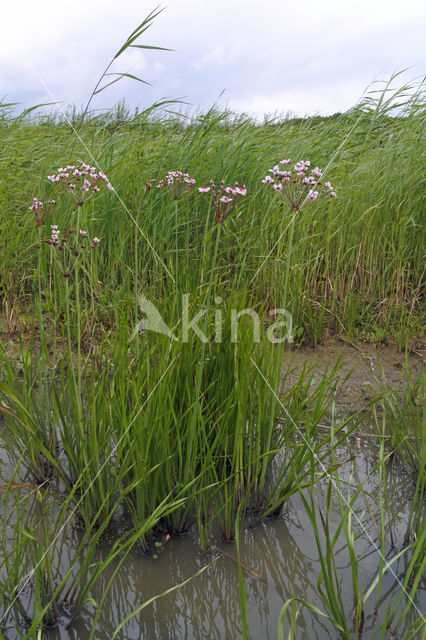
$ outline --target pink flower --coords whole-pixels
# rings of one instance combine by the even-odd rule
[[[100,239],[96,237],[94,237],[92,241],[92,245],[93,247],[97,247],[100,241]]]
[[[230,186],[229,186],[225,188],[225,192],[231,195],[235,196],[237,194],[237,190],[234,188]]]
[[[262,181],[262,183],[273,184],[274,184],[275,181],[274,180],[271,176],[267,175]]]
[[[318,196],[318,192],[317,191],[309,190],[308,198],[311,200],[316,200]]]
[[[330,190],[334,189],[333,188],[333,187],[331,183],[332,182],[327,181],[329,182],[325,182],[325,187]]]
[[[311,175],[316,177],[320,177],[322,176],[322,172],[321,168],[317,167],[316,167],[311,171]]]
[[[302,161],[303,162],[299,162],[294,165],[294,170],[297,174],[297,175],[301,177],[304,176],[305,173],[307,169],[304,162]]]
[[[232,200],[233,199],[226,196],[222,196],[219,200],[221,202],[226,204],[231,202]]]
[[[210,191],[210,187],[204,186],[198,188],[199,193],[208,193]]]
[[[279,191],[281,191],[283,187],[282,183],[277,183],[279,184],[274,184],[273,186],[274,190]]]
[[[280,163],[286,165],[291,163],[291,159],[284,159],[280,161]]]
[[[336,193],[332,191],[329,193],[330,197],[334,198],[335,196],[336,198]]]
[[[306,176],[303,180],[303,183],[307,185],[309,184],[311,185],[315,185],[315,179],[311,176],[307,177]]]
[[[241,188],[236,182],[235,189],[236,194],[243,196],[246,195],[247,191],[246,185],[242,185]]]
[[[58,228],[58,225],[51,225],[51,234],[52,244],[58,244],[59,242],[59,234],[60,232]]]

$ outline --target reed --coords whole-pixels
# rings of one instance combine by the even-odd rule
[[[223,227],[219,257],[227,294],[236,283],[249,293],[253,305],[264,302],[271,307],[290,307],[298,339],[316,343],[326,330],[341,331],[351,337],[361,336],[379,342],[392,333],[402,348],[422,325],[421,290],[424,277],[421,175],[419,162],[424,121],[423,84],[402,93],[386,87],[349,112],[327,118],[310,118],[260,124],[215,109],[184,122],[182,117],[149,113],[130,120],[113,131],[101,119],[87,120],[87,113],[79,132],[86,147],[70,138],[67,121],[58,120],[51,125],[23,119],[16,122],[4,113],[3,138],[6,152],[0,164],[2,219],[1,284],[4,300],[22,324],[34,314],[33,276],[38,254],[31,215],[21,216],[36,195],[43,202],[55,198],[56,190],[45,178],[57,166],[86,157],[88,149],[116,187],[116,192],[102,194],[85,208],[88,222],[101,241],[97,250],[96,278],[89,293],[94,319],[107,331],[116,323],[116,303],[128,296],[128,305],[135,310],[135,291],[143,289],[146,296],[158,300],[172,281],[165,267],[188,293],[196,290],[213,220],[208,214],[209,202],[195,189],[175,201],[169,191],[153,187],[146,193],[146,183],[162,180],[169,170],[182,169],[197,181],[196,188],[212,179],[238,180],[247,185],[247,195]],[[323,167],[325,180],[332,180],[338,198],[306,203],[296,215],[261,180],[284,151],[296,162],[309,146],[312,161]],[[63,235],[69,227],[70,214],[63,202],[48,211],[41,230],[56,223]],[[50,291],[48,261],[41,278],[45,316],[56,316],[44,293]],[[19,156],[28,169],[16,171],[6,159]]]

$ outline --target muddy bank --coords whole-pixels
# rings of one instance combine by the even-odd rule
[[[304,364],[313,367],[315,371],[314,379],[320,379],[327,369],[335,365],[340,357],[341,365],[339,372],[339,376],[342,381],[347,377],[349,378],[340,386],[336,399],[336,406],[341,413],[345,413],[374,399],[381,391],[380,382],[385,384],[394,391],[403,395],[407,387],[407,373],[413,383],[425,372],[426,352],[426,343],[418,340],[409,353],[400,353],[394,345],[375,346],[367,343],[351,344],[340,338],[333,338],[313,348],[303,346],[296,350],[287,352],[284,358],[282,373],[286,377],[285,388],[289,388],[297,379]]]

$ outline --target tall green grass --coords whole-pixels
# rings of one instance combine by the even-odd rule
[[[176,204],[167,191],[153,188],[145,195],[145,185],[150,178],[160,179],[171,169],[187,170],[200,186],[210,179],[245,182],[249,191],[222,234],[219,261],[225,295],[236,283],[248,292],[253,305],[261,301],[272,307],[286,304],[293,311],[299,338],[316,343],[327,329],[380,340],[393,333],[401,348],[422,326],[421,292],[424,275],[423,182],[420,161],[425,124],[422,105],[424,88],[422,84],[408,91],[384,89],[346,113],[329,117],[266,122],[262,124],[213,109],[188,121],[179,116],[144,114],[112,128],[107,118],[85,119],[78,132],[84,144],[76,139],[66,120],[13,120],[5,113],[1,126],[5,151],[0,162],[0,202],[2,207],[0,267],[2,299],[26,325],[33,310],[33,277],[37,256],[34,221],[27,209],[34,195],[45,201],[54,194],[45,176],[68,161],[88,160],[104,169],[119,194],[104,194],[86,209],[88,224],[101,241],[94,298],[96,318],[106,330],[116,323],[115,310],[118,302],[125,300],[133,307],[136,288],[158,301],[173,282],[166,270],[191,293],[199,286],[198,276],[204,256],[203,248],[211,222],[208,202],[194,190]],[[295,160],[307,157],[327,170],[326,175],[336,186],[338,199],[306,204],[291,224],[291,213],[261,182],[267,170],[285,154]],[[57,223],[64,231],[76,217],[62,202],[50,214],[46,224]],[[293,237],[291,256],[286,255],[290,233]],[[43,284],[48,288],[48,273],[43,274]],[[134,219],[142,233],[134,234]]]

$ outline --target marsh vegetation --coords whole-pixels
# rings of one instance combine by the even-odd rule
[[[216,628],[219,637],[257,638],[252,606],[260,583],[263,599],[269,588],[258,576],[274,582],[273,626],[278,637],[301,638],[308,628],[323,638],[420,638],[425,631],[421,602],[425,556],[424,502],[425,462],[424,376],[410,376],[409,352],[421,334],[423,321],[424,243],[424,85],[391,90],[389,84],[346,113],[322,118],[253,120],[216,109],[192,117],[159,109],[131,115],[123,106],[109,113],[16,117],[5,104],[0,109],[1,150],[0,165],[0,299],[2,306],[0,369],[2,552],[0,558],[0,638],[135,638],[153,628],[164,637],[208,637],[194,624],[184,632],[181,606],[188,607],[188,589],[208,591],[219,578],[218,562],[228,562],[231,611]],[[380,344],[390,340],[407,355],[406,384],[398,392],[382,378],[380,391],[345,413],[336,412],[336,400],[344,382],[340,360],[319,373],[307,364],[290,377],[282,368],[284,354],[302,344],[316,346],[328,336]],[[120,586],[130,566],[151,576],[155,560],[162,575],[157,593],[128,583],[129,595],[120,601]],[[277,308],[291,314],[293,342],[269,339]],[[168,330],[152,331],[141,309],[141,296],[158,310]],[[157,627],[143,616],[163,594],[171,612]],[[175,568],[174,553],[190,539],[197,561]],[[253,316],[241,313],[235,334],[234,311],[255,311],[261,327],[260,340],[253,340]],[[372,426],[360,453],[352,436],[368,423]],[[199,591],[201,619],[217,620]],[[303,198],[284,198],[287,176]],[[301,561],[295,536],[300,529],[308,546]],[[280,551],[279,528],[288,527],[285,553]],[[181,320],[195,317],[204,338]],[[266,540],[279,549],[273,563]],[[274,166],[282,157],[292,173]],[[107,620],[114,598],[122,603]],[[245,557],[251,543],[255,557]],[[291,548],[294,562],[285,559]]]

